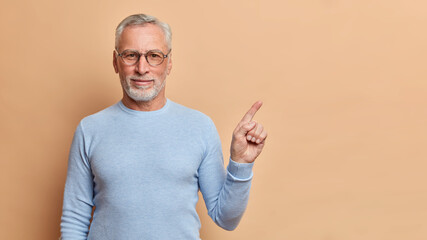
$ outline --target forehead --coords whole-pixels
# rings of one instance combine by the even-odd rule
[[[141,51],[144,51],[156,49],[163,51],[167,51],[167,45],[166,41],[165,36],[161,28],[153,24],[146,24],[144,25],[139,25],[129,26],[125,27],[121,35],[119,41],[119,45],[118,47],[120,51],[128,49],[133,49]]]

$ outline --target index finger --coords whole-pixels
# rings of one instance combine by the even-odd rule
[[[259,110],[262,105],[262,103],[261,101],[257,101],[257,103],[256,101],[244,116],[241,121],[242,122],[250,122],[254,116],[257,111]]]

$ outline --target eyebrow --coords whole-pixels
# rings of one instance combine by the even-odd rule
[[[149,50],[143,53],[151,52],[149,51],[159,52],[163,53],[163,51],[159,49],[151,49]],[[134,51],[139,53],[139,51],[135,49],[126,49],[121,52],[130,51]]]

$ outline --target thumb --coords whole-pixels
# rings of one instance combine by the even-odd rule
[[[255,121],[251,121],[247,123],[245,123],[238,128],[235,135],[237,137],[246,137],[246,134],[250,131],[256,126],[256,122]]]

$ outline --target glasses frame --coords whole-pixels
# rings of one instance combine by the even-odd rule
[[[124,59],[123,58],[123,54],[126,50],[127,51],[131,49],[127,49],[119,53],[116,48],[115,50],[114,50],[116,53],[120,57],[123,63],[129,66],[132,66],[137,64],[140,60],[141,56],[144,56],[145,59],[149,65],[154,67],[157,66],[161,65],[164,61],[164,59],[168,57],[171,52],[172,49],[169,50],[167,54],[164,54],[162,51],[158,50],[150,50],[145,53],[141,53],[135,50],[131,50],[138,54],[138,57],[135,63],[131,64],[126,63]],[[147,55],[151,52],[159,53],[161,54],[163,58],[161,62],[158,64],[151,64],[148,60]]]

